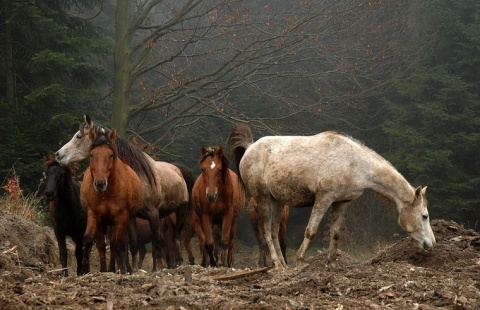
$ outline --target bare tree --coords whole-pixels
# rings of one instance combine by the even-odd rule
[[[141,137],[148,137],[155,146],[164,147],[207,117],[221,118],[227,122],[248,121],[257,128],[272,129],[278,121],[299,113],[319,115],[334,111],[331,107],[353,106],[365,110],[364,101],[384,92],[390,81],[392,72],[405,66],[410,55],[402,55],[400,47],[409,29],[408,15],[409,1],[383,1],[325,0],[319,1],[301,0],[282,1],[206,0],[160,0],[140,1],[118,0],[116,9],[115,64],[111,125],[122,134],[129,132]]]

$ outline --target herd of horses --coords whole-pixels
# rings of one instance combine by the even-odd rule
[[[336,132],[326,132],[311,136],[270,136],[254,141],[250,127],[242,122],[232,128],[228,140],[238,174],[232,170],[224,148],[220,146],[201,147],[199,165],[202,173],[195,179],[191,170],[184,166],[155,160],[132,143],[117,135],[116,130],[107,128],[93,121],[86,114],[80,128],[67,143],[53,155],[45,158],[46,187],[45,196],[49,203],[50,216],[58,244],[63,276],[68,274],[66,236],[74,242],[78,276],[90,272],[90,255],[94,243],[99,255],[101,271],[126,273],[142,267],[146,251],[145,244],[152,243],[153,270],[164,267],[173,268],[183,263],[182,248],[186,250],[190,265],[195,263],[190,241],[196,236],[199,242],[202,266],[233,266],[236,221],[245,207],[247,194],[251,196],[248,204],[247,213],[259,245],[259,266],[267,266],[266,256],[269,252],[273,265],[277,268],[287,268],[286,245],[286,225],[290,207],[312,207],[312,213],[306,229],[303,242],[297,253],[297,262],[301,262],[326,210],[332,206],[332,220],[328,258],[331,265],[337,268],[336,257],[340,228],[349,203],[360,196],[365,190],[370,189],[390,199],[396,204],[399,214],[398,224],[425,249],[430,249],[436,242],[430,226],[424,187],[413,188],[394,167],[379,155],[356,140]],[[80,183],[76,180],[70,167],[72,163],[88,158],[89,162]],[[106,261],[106,240],[110,241],[110,258],[108,268]]]

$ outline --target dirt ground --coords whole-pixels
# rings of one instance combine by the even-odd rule
[[[121,275],[94,271],[88,275],[63,277],[59,275],[58,251],[52,230],[27,222],[5,211],[0,211],[0,309],[130,309],[135,308],[172,309],[438,309],[480,309],[480,236],[474,231],[466,229],[454,222],[439,220],[431,221],[438,245],[431,251],[422,251],[409,239],[401,240],[387,247],[370,260],[362,262],[357,261],[344,252],[339,253],[340,270],[333,270],[325,266],[326,255],[320,252],[308,256],[303,266],[295,266],[294,261],[287,270],[270,269],[254,274],[244,274],[256,269],[257,250],[248,248],[239,249],[235,259],[237,268],[204,268],[200,266],[183,265],[177,268],[153,273],[141,271],[131,275]],[[75,274],[75,262],[69,258],[70,274]]]

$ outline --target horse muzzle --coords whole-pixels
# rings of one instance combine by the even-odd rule
[[[106,180],[96,180],[96,178],[93,182],[93,186],[95,190],[95,191],[99,192],[103,192],[107,189],[108,185],[108,181]]]
[[[218,197],[218,193],[212,193],[214,194],[208,193],[207,192],[206,197],[208,201],[209,202],[213,203],[214,201],[215,203]]]

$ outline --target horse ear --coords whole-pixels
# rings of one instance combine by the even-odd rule
[[[416,188],[415,191],[415,196],[416,198],[420,197],[423,191],[422,187],[420,186]]]
[[[91,119],[87,114],[84,114],[84,118],[85,124],[86,122],[89,126],[90,128],[92,124]]]
[[[89,132],[88,130],[89,139],[93,142],[95,140],[96,136],[95,132],[93,128],[94,127],[90,127]]]
[[[425,196],[427,188],[427,186],[426,186],[422,188],[421,192],[423,196]]]
[[[202,145],[200,148],[200,153],[202,156],[206,153],[206,149],[205,146]]]
[[[116,139],[116,131],[113,127],[113,129],[111,129],[108,135],[108,137],[111,143],[114,143]]]

